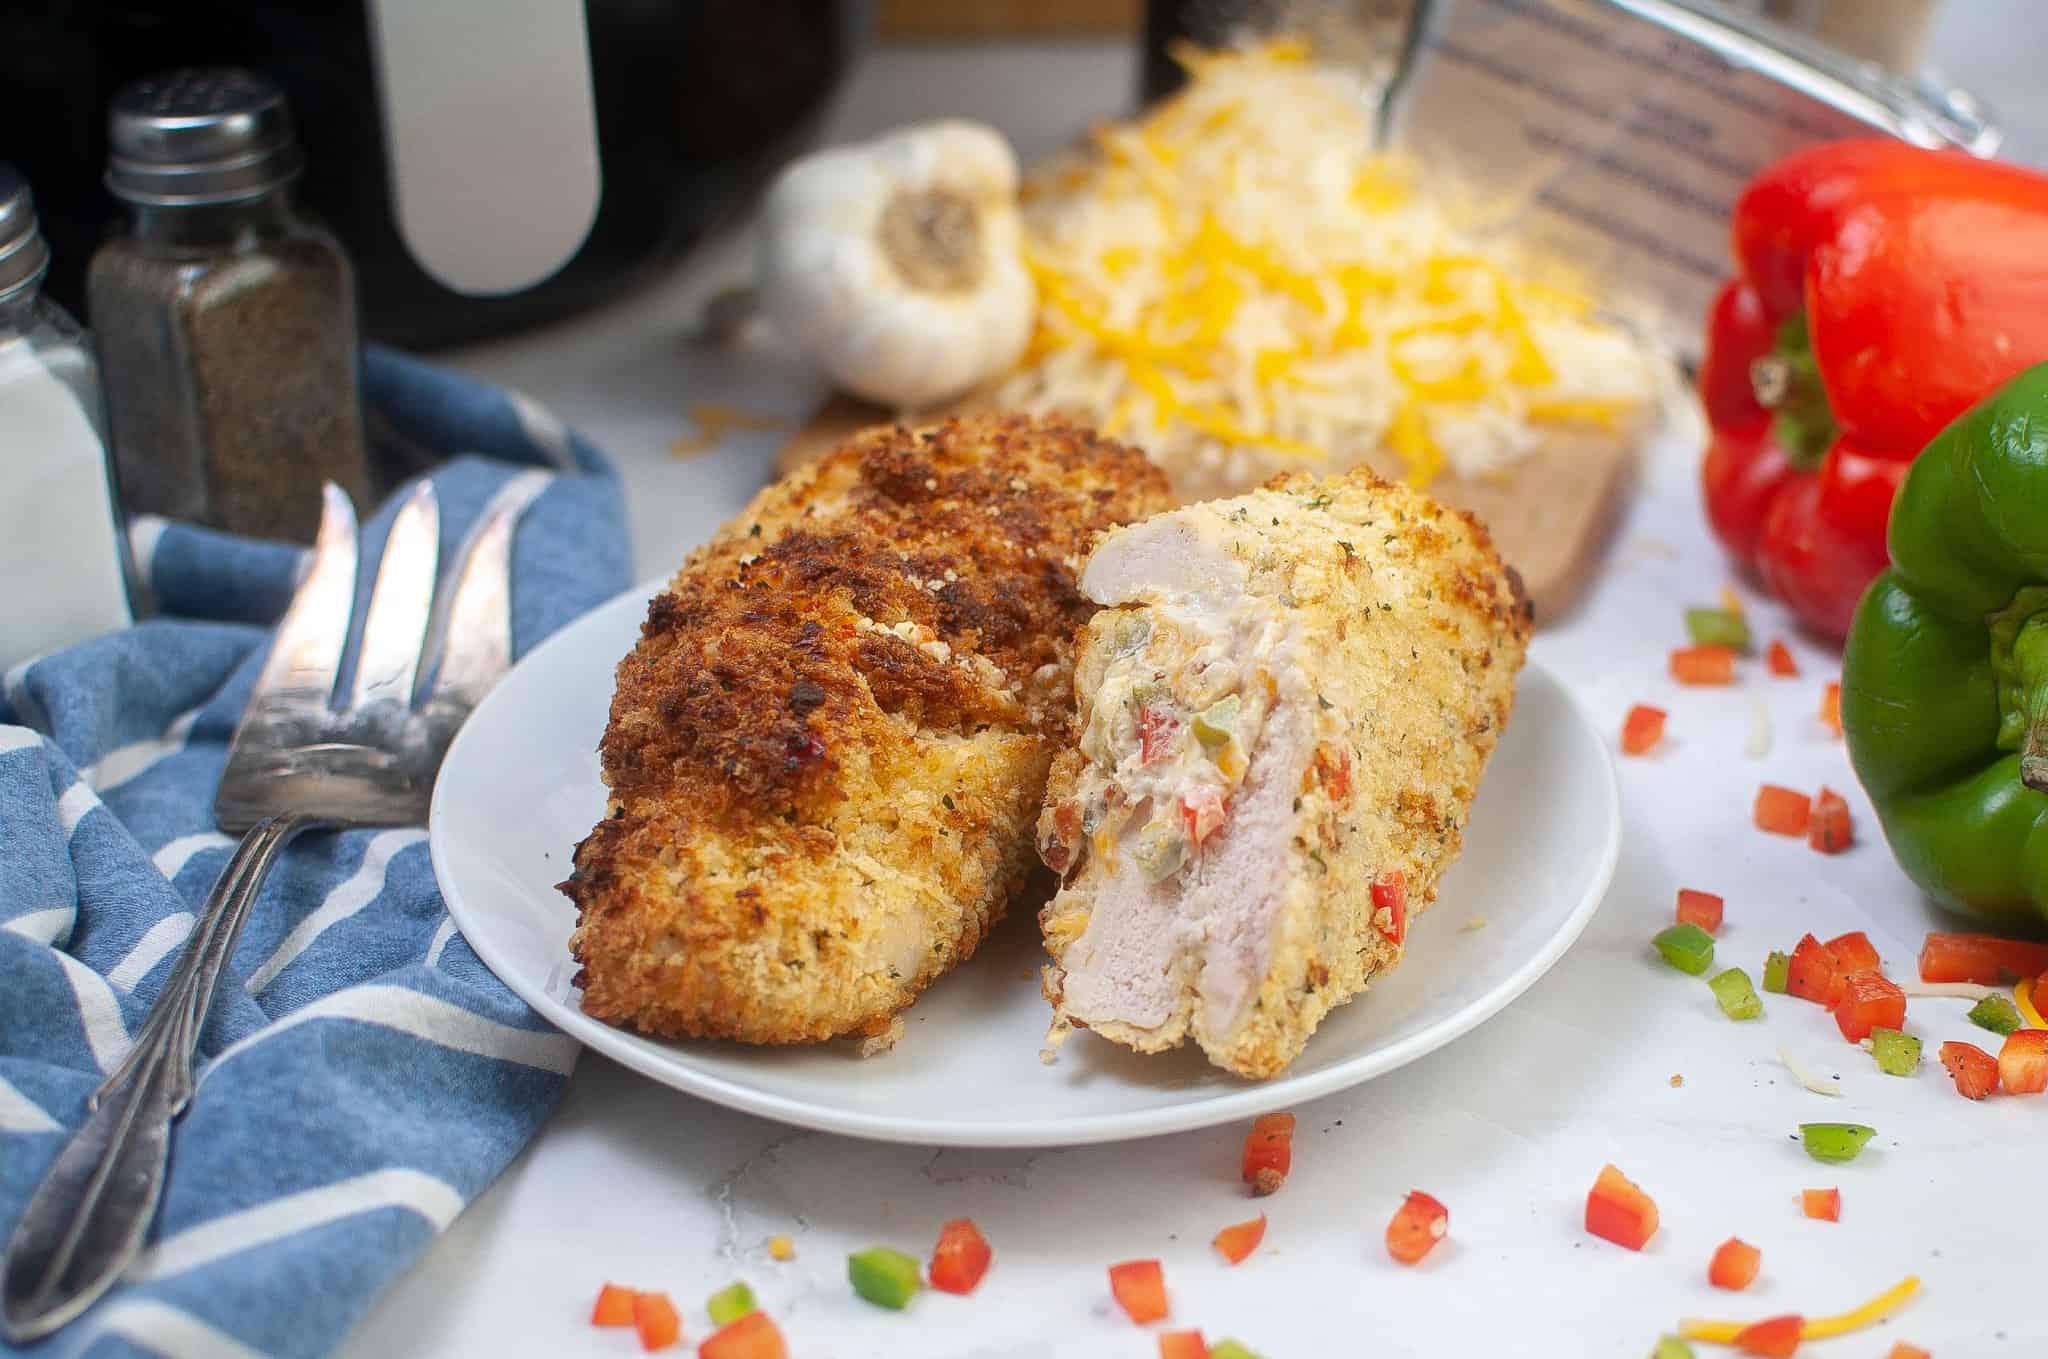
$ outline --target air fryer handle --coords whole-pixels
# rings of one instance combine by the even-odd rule
[[[602,187],[585,0],[366,0],[394,207],[401,236],[424,272],[456,293],[487,296],[520,292],[553,275],[579,251],[596,217]]]

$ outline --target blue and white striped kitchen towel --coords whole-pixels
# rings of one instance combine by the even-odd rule
[[[24,1352],[41,1355],[308,1356],[323,1354],[537,1130],[560,1092],[576,1051],[490,974],[451,926],[433,876],[423,830],[302,835],[269,880],[218,994],[203,1044],[197,1095],[175,1134],[167,1193],[149,1246],[123,1284],[74,1325]],[[0,1237],[6,1234],[95,1087],[128,1047],[233,842],[215,830],[209,810],[229,739],[299,565],[298,549],[146,522],[134,534],[165,616],[15,668],[0,695]],[[620,487],[600,455],[531,403],[393,353],[365,355],[364,392],[375,438],[458,455],[434,471],[448,542],[458,542],[495,488],[522,467],[543,464],[560,473],[528,511],[514,542],[512,600],[517,654],[628,583]],[[392,511],[365,524],[362,560],[374,562]]]

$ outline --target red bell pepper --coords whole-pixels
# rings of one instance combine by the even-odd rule
[[[1825,942],[1825,947],[1835,956],[1844,974],[1861,971],[1882,971],[1881,957],[1864,931],[1846,932]]]
[[[1291,1169],[1291,1147],[1296,1120],[1292,1113],[1283,1112],[1258,1116],[1243,1143],[1241,1172],[1243,1181],[1252,1187],[1255,1195],[1263,1196],[1277,1191]]]
[[[1772,1359],[1789,1359],[1797,1350],[1804,1324],[1803,1318],[1795,1314],[1770,1318],[1748,1325],[1734,1337],[1732,1343],[1742,1353]]]
[[[1168,1303],[1160,1260],[1145,1259],[1123,1262],[1109,1267],[1108,1274],[1114,1298],[1133,1322],[1141,1326],[1168,1316]]]
[[[1806,1218],[1834,1222],[1840,1219],[1841,1196],[1838,1188],[1802,1190],[1802,1208]]]
[[[1411,1191],[1390,1221],[1384,1237],[1388,1251],[1395,1260],[1410,1265],[1420,1262],[1448,1232],[1448,1211],[1438,1199],[1421,1191]]]
[[[1257,1218],[1227,1226],[1220,1230],[1212,1240],[1212,1244],[1229,1263],[1235,1265],[1247,1258],[1261,1244],[1266,1228],[1266,1217],[1261,1213]]]
[[[1901,989],[1874,969],[1847,973],[1843,983],[1843,995],[1833,1011],[1838,1027],[1847,1041],[1860,1042],[1876,1028],[1902,1029],[1906,1012],[1906,999]]]
[[[1975,933],[1930,932],[1926,937],[1919,961],[1920,979],[1925,982],[1969,982],[1996,986],[2048,969],[2048,944]]]
[[[1717,1248],[1710,1261],[1708,1277],[1713,1286],[1732,1291],[1744,1290],[1755,1278],[1759,1270],[1761,1253],[1759,1249],[1732,1236]]]
[[[1610,1163],[1604,1166],[1587,1198],[1584,1223],[1586,1231],[1632,1250],[1640,1250],[1657,1229],[1660,1219],[1654,1201]]]
[[[698,1359],[788,1359],[787,1345],[778,1327],[766,1313],[753,1311],[735,1320],[713,1333],[698,1348]]]
[[[1691,923],[1710,934],[1717,933],[1724,919],[1724,900],[1721,896],[1690,889],[1679,889],[1677,893],[1676,918],[1679,923]]]
[[[2048,1090],[2048,1030],[2023,1029],[2006,1036],[1997,1060],[2001,1087],[2010,1095],[2037,1094]]]
[[[1712,432],[1702,477],[1708,519],[1727,549],[1815,630],[1841,637],[1864,588],[1885,564],[1885,520],[1905,468],[1931,436],[1998,384],[2048,355],[2048,176],[2018,166],[1884,140],[1853,140],[1810,149],[1776,163],[1753,180],[1736,204],[1731,232],[1736,271],[1711,307],[1699,384]]]
[[[944,1224],[935,1247],[928,1273],[932,1286],[938,1290],[958,1294],[971,1293],[988,1270],[992,1259],[992,1250],[972,1219],[955,1219]]]
[[[1812,1001],[1832,1010],[1842,997],[1844,989],[1844,974],[1840,962],[1831,951],[1808,933],[1801,938],[1789,958],[1787,990],[1789,994]]]
[[[1998,1060],[1970,1043],[1952,1040],[1943,1042],[1939,1051],[1940,1060],[1953,1079],[1958,1094],[1969,1100],[1982,1100],[1999,1088],[2000,1073]]]
[[[1620,742],[1623,753],[1631,756],[1646,754],[1662,740],[1667,714],[1664,710],[1646,705],[1638,704],[1631,707],[1626,715],[1622,729]]]

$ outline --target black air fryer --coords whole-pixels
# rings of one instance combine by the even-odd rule
[[[807,138],[865,36],[872,6],[865,0],[312,0],[287,7],[244,0],[17,0],[0,8],[0,148],[32,182],[55,262],[47,290],[74,312],[81,309],[83,269],[117,208],[102,188],[107,100],[128,80],[178,65],[240,65],[266,72],[286,89],[309,158],[300,201],[338,233],[355,261],[365,334],[396,345],[429,348],[528,325],[611,297],[674,258],[735,209]]]

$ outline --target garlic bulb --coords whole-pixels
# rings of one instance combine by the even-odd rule
[[[1017,161],[1002,134],[981,124],[949,120],[907,128],[866,144],[813,153],[786,167],[767,196],[757,268],[761,297],[777,329],[852,393],[898,408],[930,406],[954,397],[1013,366],[1030,338],[1036,314],[1036,288],[1021,258]]]

